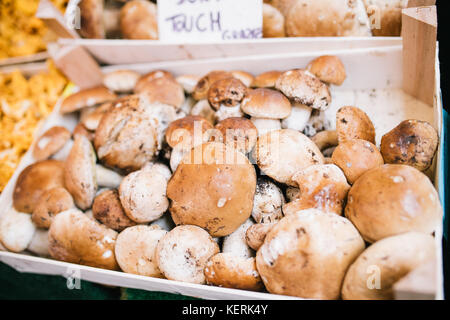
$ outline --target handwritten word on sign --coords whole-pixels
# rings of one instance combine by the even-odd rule
[[[163,41],[196,42],[262,38],[262,4],[263,0],[158,0],[158,17],[159,39]]]

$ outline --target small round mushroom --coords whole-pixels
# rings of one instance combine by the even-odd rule
[[[16,211],[14,208],[10,208],[8,211],[4,212],[0,218],[0,241],[7,250],[14,252],[21,252],[25,250],[29,245],[34,235],[36,228],[31,219],[31,215],[26,213]]]
[[[433,237],[422,233],[412,232],[406,233],[386,238],[376,242],[364,251],[349,268],[344,280],[342,288],[342,298],[346,300],[381,300],[394,299],[393,285],[412,270],[431,260],[435,260],[435,241]]]
[[[259,248],[256,258],[257,268],[266,287],[270,293],[317,299],[338,299],[345,274],[348,268],[364,249],[365,245],[363,240],[351,222],[344,218],[335,214],[327,214],[315,209],[310,209],[283,218],[267,234],[263,245]]]
[[[169,202],[166,196],[166,190],[167,182],[166,177],[157,170],[152,167],[145,167],[145,168],[131,173],[124,178],[121,183],[119,189],[119,193],[120,201],[124,209],[127,216],[132,220],[138,223],[147,223],[155,220],[161,217],[167,209],[169,205]]]
[[[130,70],[116,70],[103,75],[103,85],[111,91],[118,93],[129,93],[133,92],[133,90],[140,76],[138,72]]]
[[[197,83],[192,94],[192,97],[196,100],[198,100],[207,99],[208,95],[208,92],[210,88],[213,83],[219,80],[229,78],[234,76],[229,72],[220,70],[216,70],[218,71],[212,71],[207,74],[200,79]]]
[[[214,127],[220,131],[223,138],[223,143],[232,145],[236,149],[240,151],[245,154],[249,153],[253,148],[255,146],[258,134],[257,130],[253,123],[249,120],[245,118],[239,117],[232,117],[221,121]]]
[[[196,85],[200,79],[202,77],[195,75],[183,75],[176,77],[176,81],[182,86],[186,94],[192,94]]]
[[[37,202],[45,191],[57,187],[64,187],[64,162],[55,160],[43,160],[30,165],[21,172],[16,182],[13,194],[13,206],[18,212],[32,213],[35,207]]]
[[[284,17],[278,9],[267,3],[263,3],[263,37],[266,38],[285,37],[285,21]]]
[[[357,180],[349,191],[345,214],[358,229],[365,240],[369,242],[374,242],[389,236],[412,231],[421,232],[431,234],[442,221],[443,212],[437,191],[426,175],[413,167],[405,165],[385,164],[385,165],[369,170]]]
[[[366,140],[374,144],[375,144],[375,129],[373,124],[370,119],[365,112],[360,109],[356,107],[346,106],[341,108],[337,111],[336,118],[336,129],[339,143],[354,139],[359,139]]]
[[[74,208],[74,201],[70,193],[66,189],[61,187],[57,187],[45,191],[41,196],[36,204],[32,214],[32,220],[37,227],[42,228],[48,229],[50,226],[54,216],[64,211]]]
[[[203,229],[199,227],[190,225],[183,225],[176,227],[166,234],[160,239],[156,249],[155,255],[157,266],[161,272],[167,279],[192,283],[205,284],[205,277],[203,271],[209,258],[219,252],[219,248],[217,244],[209,234]]]
[[[157,5],[149,1],[139,0],[130,0],[121,8],[120,15],[120,26],[123,37],[127,39],[143,39],[158,40]]]
[[[345,67],[342,62],[338,57],[325,55],[326,56],[321,56],[315,59],[308,64],[307,69],[310,72],[320,79],[322,81],[330,84],[341,85],[344,81],[346,77]]]
[[[160,271],[156,262],[155,256],[156,248],[160,240],[167,232],[154,225],[149,226],[145,225],[140,225],[127,228],[120,233],[117,238],[115,248],[115,256],[120,267],[124,272],[134,274],[152,277],[162,278],[163,276]]]
[[[171,202],[170,211],[175,224],[190,224],[197,225],[207,230],[212,236],[217,237],[225,236],[231,233],[250,217],[256,185],[256,174],[255,169],[244,154],[222,143],[216,142],[210,142],[193,148],[183,159],[167,185],[167,195]]]
[[[177,146],[177,145],[181,145],[184,149],[189,150],[194,147],[208,141],[209,139],[207,131],[214,128],[209,121],[201,116],[196,116],[190,115],[174,121],[170,123],[166,131],[165,136],[167,142],[169,146],[173,148]]]
[[[284,73],[280,71],[269,71],[261,74],[255,77],[254,81],[253,81],[251,86],[257,88],[275,88],[276,81],[277,81],[279,77]]]
[[[137,223],[130,219],[125,213],[119,198],[118,190],[114,189],[112,190],[107,190],[102,192],[95,197],[92,207],[92,213],[94,218],[109,228],[119,232],[129,227],[135,226]]]
[[[288,97],[290,99],[296,102],[309,107],[320,110],[326,110],[331,102],[331,95],[328,86],[320,81],[318,78],[306,70],[297,69],[295,70],[291,70],[284,73],[278,78],[275,87]]]
[[[241,107],[243,112],[249,115],[253,118],[278,119],[283,119],[288,117],[291,113],[291,104],[287,98],[281,93],[275,90],[266,88],[256,88],[258,89],[248,90],[248,91],[242,103]]]
[[[82,122],[79,122],[75,127],[72,133],[72,135],[74,139],[78,136],[83,136],[89,140],[92,143],[95,137],[95,132],[87,129]]]
[[[74,144],[70,153],[65,163],[64,176],[64,180],[65,186],[72,196],[76,205],[83,210],[90,208],[93,202],[97,190],[96,169],[96,158],[94,150],[88,139],[83,136],[77,136],[74,141]]]
[[[112,270],[118,270],[119,268],[115,259],[114,248],[117,236],[117,232],[91,219],[79,210],[69,210],[56,215],[50,227],[48,236],[49,242],[49,252],[51,257],[57,260]]]
[[[147,83],[151,82],[158,79],[164,78],[172,80],[176,80],[173,75],[169,71],[163,70],[153,70],[141,76],[136,83],[134,88],[134,92],[137,93],[143,90]]]
[[[265,238],[267,234],[278,221],[270,223],[258,223],[253,225],[249,227],[248,228],[245,235],[247,245],[254,250],[257,251],[261,246],[264,242]]]
[[[285,201],[283,194],[279,187],[265,177],[259,177],[257,183],[256,190],[253,203],[252,216],[257,223],[267,223],[279,221],[283,217],[282,206],[284,205]]]
[[[338,146],[339,143],[338,140],[337,132],[334,130],[325,130],[317,133],[313,136],[312,135],[311,139],[317,146],[322,152],[326,149]]]
[[[240,70],[234,70],[236,71],[231,71],[232,76],[237,79],[241,81],[246,87],[250,87],[254,79],[253,75],[247,72]]]
[[[392,130],[384,135],[381,140],[381,153],[386,163],[395,164],[405,164],[410,165],[421,171],[427,170],[431,165],[438,146],[439,138],[435,129],[427,121],[413,120],[405,120]]]
[[[196,116],[201,116],[208,120],[211,124],[214,124],[216,119],[215,112],[210,105],[207,99],[205,99],[198,101],[192,108],[190,114]]]
[[[219,110],[220,106],[231,107],[238,105],[242,100],[246,94],[247,90],[246,86],[239,80],[235,78],[231,77],[229,78],[221,79],[216,81],[210,85],[208,92],[208,100],[210,104],[215,110]]]
[[[304,130],[307,124],[312,112],[312,108],[295,102],[292,106],[291,112],[289,116],[281,121],[281,127],[284,129],[291,129],[300,131]]]
[[[281,128],[281,124],[280,120],[276,119],[255,118],[252,117],[250,120],[254,125],[257,129],[258,133],[258,136],[264,135],[269,132],[282,129]]]
[[[150,81],[147,81],[140,85],[136,85],[135,92],[136,93],[144,94],[150,103],[158,102],[164,104],[172,106],[177,110],[181,108],[185,100],[184,90],[178,82],[172,77],[163,76],[165,77],[156,78]]]
[[[270,177],[279,182],[287,184],[291,186],[297,186],[295,181],[292,180],[293,175],[304,168],[314,164],[323,164],[324,159],[320,151],[317,147],[311,140],[301,133],[295,130],[289,129],[283,129],[270,132],[264,135],[258,137],[258,141],[254,149],[252,154],[258,165],[261,170]]]
[[[300,189],[300,195],[293,201],[283,206],[283,211],[285,215],[289,215],[305,209],[315,208],[328,213],[334,213],[341,216],[343,210],[346,197],[350,187],[343,172],[335,164],[322,164],[320,165],[312,165],[296,173],[292,179],[297,182]]]
[[[383,158],[380,152],[375,145],[368,141],[359,139],[352,140],[349,140],[342,143],[337,146],[332,155],[332,162],[336,165],[343,171],[349,183],[352,184],[362,175],[367,171],[373,168],[375,168],[384,164]]]
[[[118,97],[115,94],[105,87],[103,86],[99,86],[97,87],[81,90],[65,98],[62,103],[59,111],[63,114],[74,112],[82,109],[86,107],[90,107],[99,104],[114,100]]]
[[[34,145],[33,152],[33,156],[37,161],[42,160],[46,160],[60,150],[66,143],[70,139],[71,135],[70,131],[64,127],[58,126],[54,126],[41,135]]]

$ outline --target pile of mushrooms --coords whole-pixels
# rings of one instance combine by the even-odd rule
[[[433,234],[441,220],[442,210],[436,190],[423,172],[431,166],[438,144],[437,132],[429,123],[408,119],[383,136],[380,150],[375,144],[375,128],[368,116],[358,107],[344,106],[336,113],[336,130],[322,130],[311,138],[303,133],[314,109],[320,115],[331,103],[330,85],[341,84],[345,78],[345,67],[337,57],[325,56],[314,60],[304,69],[267,72],[256,77],[243,71],[212,71],[203,76],[183,75],[176,77],[166,70],[155,70],[144,75],[128,70],[114,71],[105,75],[103,86],[79,91],[66,98],[59,107],[62,114],[78,112],[80,121],[72,132],[63,127],[51,127],[33,144],[33,155],[36,161],[20,173],[13,194],[13,210],[4,214],[0,222],[0,244],[12,252],[30,251],[35,254],[73,263],[171,280],[318,299],[392,299],[392,285],[416,268],[434,258]],[[366,286],[368,265],[378,266],[383,274],[389,274],[389,281],[381,281],[381,290],[372,290]],[[324,151],[331,148],[332,156],[324,157]]]

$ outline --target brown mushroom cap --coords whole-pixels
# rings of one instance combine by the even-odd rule
[[[357,180],[349,191],[345,214],[358,229],[365,240],[369,242],[373,242],[389,236],[411,231],[416,231],[431,234],[441,222],[442,216],[442,209],[437,192],[427,176],[411,166],[387,164],[368,171]]]
[[[401,36],[402,18],[402,9],[407,8],[408,1],[400,0],[364,0],[364,1],[369,19],[375,19],[375,21],[380,23],[379,27],[373,28],[372,32],[374,36],[383,36],[387,37],[394,36]]]
[[[185,100],[184,91],[182,87],[175,79],[171,77],[163,76],[164,77],[157,78],[150,81],[148,80],[141,84],[137,85],[135,89],[135,93],[140,93],[145,94],[148,99],[149,103],[158,102],[172,106],[177,109],[181,108]]]
[[[256,128],[250,120],[245,118],[239,117],[232,117],[221,121],[214,127],[220,131],[223,138],[223,142],[226,144],[231,144],[235,148],[243,153],[248,153],[252,150],[256,143],[257,139],[258,133]]]
[[[360,109],[356,107],[346,106],[339,109],[336,114],[336,129],[339,143],[342,143],[348,140],[359,139],[366,140],[374,144],[375,144],[375,130],[374,126],[372,122],[366,113]]]
[[[412,232],[406,233],[386,238],[376,242],[367,248],[356,260],[349,268],[344,280],[342,288],[342,298],[348,300],[379,300],[394,299],[394,294],[392,287],[395,282],[399,280],[411,271],[425,263],[436,259],[435,254],[435,241],[433,237],[422,233]]]
[[[306,70],[297,69],[295,70],[291,70],[284,73],[278,78],[275,87],[288,97],[294,101],[312,108],[314,109],[323,110],[327,109],[331,101],[331,95],[328,86],[322,82],[315,76]]]
[[[305,209],[315,208],[325,212],[342,215],[343,210],[346,197],[350,187],[343,172],[335,164],[323,164],[321,165],[312,165],[296,173],[292,178],[298,185],[300,189],[300,195],[293,201],[283,206],[283,211],[285,215],[292,214]]]
[[[34,145],[33,152],[33,157],[37,160],[43,160],[47,159],[62,148],[69,139],[70,139],[71,135],[70,131],[64,127],[58,126],[54,126],[41,135]]]
[[[73,146],[65,162],[64,179],[66,188],[70,193],[72,195],[77,206],[83,210],[90,208],[93,202],[97,190],[96,171],[95,162],[96,164],[96,158],[94,150],[88,139],[83,136],[76,136]]]
[[[266,38],[281,37],[285,37],[285,18],[278,9],[269,4],[265,3],[263,5],[263,37]]]
[[[49,252],[52,258],[62,261],[118,271],[119,267],[115,259],[114,249],[117,233],[103,225],[92,219],[80,211],[76,210],[69,210],[56,215],[50,227],[48,236],[49,238]]]
[[[32,219],[36,226],[42,228],[48,229],[50,226],[54,216],[61,212],[65,211],[74,207],[74,202],[72,197],[68,191],[64,188],[60,187],[56,187],[45,191],[41,196],[36,204],[32,214]]]
[[[439,138],[437,132],[428,122],[417,120],[404,120],[396,127],[382,137],[381,142],[381,153],[386,163],[395,164],[405,164],[410,165],[421,171],[428,169],[431,165],[438,146]]]
[[[81,0],[78,4],[79,11],[80,15],[80,27],[79,32],[81,36],[85,38],[96,39],[101,39],[105,38],[105,29],[103,23],[103,18],[104,2],[95,0]]]
[[[254,81],[253,81],[251,86],[253,87],[260,88],[275,88],[276,81],[277,81],[279,77],[284,73],[280,71],[269,71],[261,74],[255,77]]]
[[[218,71],[212,71],[210,72],[206,75],[201,78],[197,83],[192,94],[192,97],[196,100],[198,100],[207,99],[209,90],[211,85],[215,82],[219,80],[229,78],[234,76],[229,72],[220,70]]]
[[[55,160],[43,160],[30,165],[21,172],[16,183],[13,194],[13,206],[18,212],[32,213],[39,199],[46,190],[58,187],[64,187],[64,162]]]
[[[363,174],[370,169],[380,166],[384,164],[383,158],[380,152],[375,145],[368,141],[359,139],[349,140],[342,143],[337,146],[332,155],[332,160],[344,173],[349,183],[352,184]]]
[[[344,81],[346,77],[345,67],[342,62],[338,57],[334,56],[321,56],[308,63],[307,70],[324,82],[333,84],[337,85],[341,85]]]
[[[264,288],[262,281],[256,268],[255,258],[245,258],[233,255],[232,253],[218,253],[210,258],[205,267],[204,272],[206,283],[221,287],[255,291],[262,291]]]
[[[208,100],[211,106],[216,110],[218,110],[220,106],[232,107],[237,105],[241,102],[245,95],[247,90],[246,86],[239,80],[232,77],[218,80],[211,84],[208,93]]]
[[[264,242],[265,238],[267,234],[278,221],[277,222],[267,223],[258,223],[251,226],[247,229],[245,237],[246,237],[246,242],[248,246],[254,250],[258,250]]]
[[[59,111],[63,114],[72,112],[77,111],[83,108],[92,106],[109,101],[115,100],[118,97],[104,86],[99,86],[93,88],[85,89],[71,95],[64,99],[62,103]]]
[[[106,102],[97,107],[97,108],[82,119],[80,119],[80,121],[82,125],[88,134],[88,135],[93,137],[90,140],[92,142],[95,136],[95,132],[91,133],[91,132],[96,130],[97,129],[103,115],[114,105],[113,102]],[[81,127],[78,132],[82,134],[83,130],[84,131]],[[79,127],[78,123],[77,128]],[[74,133],[75,135],[75,131],[74,129]]]
[[[121,93],[128,93],[132,92],[140,76],[138,72],[130,70],[117,70],[108,73],[103,76],[103,83],[105,87],[114,92]]]
[[[120,15],[120,26],[123,37],[129,39],[147,39],[154,40],[158,39],[157,5],[149,1],[137,0],[130,0],[121,8]]]
[[[190,115],[183,118],[174,121],[170,123],[166,131],[165,137],[168,144],[172,148],[181,143],[187,147],[192,147],[195,145],[196,139],[201,143],[207,142],[207,135],[204,133],[208,130],[213,129],[212,124],[208,120],[203,117],[199,116]],[[195,129],[196,127],[198,131],[199,137],[195,137],[196,134]]]
[[[298,131],[290,129],[283,129],[269,132],[259,137],[256,145],[253,151],[253,157],[256,161],[258,166],[265,174],[279,182],[287,184],[291,186],[297,186],[296,182],[292,180],[293,175],[297,172],[313,164],[323,164],[324,160],[323,156],[315,144],[307,137]]]
[[[200,226],[207,230],[211,235],[216,237],[228,235],[238,228],[241,224],[249,218],[252,210],[253,198],[256,186],[256,176],[255,169],[243,154],[228,146],[217,142],[210,142],[194,148],[190,153],[185,156],[170,180],[167,187],[167,196],[172,200],[170,210],[173,219],[176,224],[191,224]]]
[[[242,102],[241,107],[243,112],[253,117],[272,119],[283,119],[287,117],[291,114],[291,103],[283,94],[275,90],[264,88],[257,88],[259,89],[248,90],[247,94]]]
[[[103,224],[110,228],[119,232],[129,227],[136,225],[136,222],[132,221],[125,213],[119,198],[118,191],[115,189],[111,190],[107,190],[102,192],[97,196],[95,198],[92,207],[92,211],[94,218]]]
[[[151,109],[146,105],[145,100],[138,96],[129,96],[116,101],[112,108],[107,111],[102,118],[95,134],[94,144],[100,161],[109,166],[131,171],[140,169],[146,163],[154,158],[156,154],[158,146],[158,134],[154,116]]]
[[[154,70],[152,71],[147,73],[141,76],[137,81],[134,88],[134,91],[137,92],[141,91],[146,84],[154,80],[164,78],[175,79],[173,75],[169,71],[163,70]]]
[[[263,245],[259,248],[256,258],[257,268],[267,289],[271,293],[295,296],[304,298],[327,299],[335,299],[339,298],[342,283],[347,269],[364,249],[364,242],[357,230],[349,220],[335,214],[329,214],[313,209],[309,209],[283,218],[267,234]]]
[[[237,79],[241,81],[246,87],[250,87],[254,80],[254,76],[251,74],[247,72],[240,70],[233,70],[235,71],[231,71],[232,76]]]
[[[339,144],[337,134],[338,133],[334,130],[325,130],[317,133],[313,136],[312,135],[311,139],[317,146],[321,151],[323,151],[329,148],[335,147]]]

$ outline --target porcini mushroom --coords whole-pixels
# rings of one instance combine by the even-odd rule
[[[284,17],[278,9],[267,3],[263,3],[263,38],[285,37],[285,21]]]
[[[341,85],[344,81],[346,77],[345,67],[342,62],[338,57],[334,56],[324,55],[326,56],[321,56],[315,59],[308,64],[307,69],[310,72],[320,79],[323,82],[337,85]]]
[[[118,93],[131,93],[133,90],[137,82],[141,75],[138,72],[130,70],[116,70],[103,75],[103,85],[111,91]]]
[[[8,211],[4,212],[0,218],[0,243],[10,251],[15,252],[22,252],[27,248],[31,241],[34,235],[36,228],[31,219],[31,215],[21,212],[16,211],[14,208],[10,208]]]
[[[37,160],[46,160],[60,150],[66,143],[70,138],[71,134],[69,130],[64,127],[58,126],[54,126],[43,133],[39,138],[34,145],[33,152],[33,157]]]
[[[219,130],[223,138],[223,143],[231,145],[238,150],[245,154],[249,153],[252,150],[256,143],[258,133],[256,128],[251,121],[246,118],[240,117],[230,117],[218,123],[215,128]]]
[[[257,223],[267,223],[279,221],[283,217],[282,206],[284,205],[285,201],[283,194],[279,187],[265,177],[260,177],[257,181],[256,191],[255,193],[252,212],[252,216]]]
[[[42,228],[48,229],[50,226],[54,216],[61,212],[74,208],[74,201],[70,193],[66,189],[61,187],[57,187],[45,191],[41,196],[36,204],[32,214],[32,219],[34,223],[37,227]]]
[[[208,95],[208,92],[210,88],[213,83],[219,80],[229,78],[234,76],[229,72],[220,70],[215,70],[217,71],[212,71],[207,74],[200,79],[197,83],[193,91],[192,96],[195,100],[198,100],[207,99]]]
[[[246,93],[247,89],[245,85],[239,80],[235,78],[231,77],[229,78],[221,79],[212,83],[208,91],[208,100],[212,108],[216,110],[216,118],[220,121],[230,117],[239,117],[243,115],[240,108],[240,104]]]
[[[97,87],[81,90],[71,95],[64,99],[61,105],[60,110],[62,114],[73,112],[80,110],[83,108],[92,106],[114,100],[118,97],[115,94],[105,87],[103,86],[99,86]]]
[[[253,81],[251,86],[257,88],[275,88],[276,81],[277,81],[279,77],[284,73],[280,71],[269,71],[261,74],[255,77],[254,81]]]
[[[157,5],[149,1],[137,0],[130,0],[121,8],[120,15],[120,26],[123,37],[127,39],[147,39],[154,40],[158,39]]]
[[[356,107],[346,106],[339,109],[336,114],[336,129],[339,143],[354,139],[363,139],[375,144],[375,130],[374,126],[372,122],[366,113],[360,109]]]

